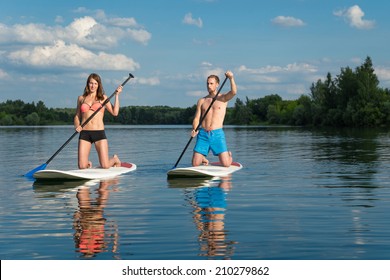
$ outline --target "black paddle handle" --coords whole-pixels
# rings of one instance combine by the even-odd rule
[[[216,101],[217,97],[222,89],[228,78],[226,76],[222,84],[217,93],[213,98],[213,99],[211,103],[201,118],[200,117],[199,123],[196,128],[195,131],[198,131],[204,119],[210,110],[214,102]],[[176,168],[177,166],[191,142],[194,137],[191,136],[185,147],[182,152],[178,159],[173,168]]]
[[[106,99],[102,104],[102,106],[97,109],[91,116],[87,118],[83,124],[81,124],[81,127],[83,127],[100,111],[110,100],[116,93],[117,92],[115,89],[114,93],[110,94],[112,95]],[[60,151],[78,134],[78,131],[75,131],[69,139],[46,161],[46,164],[49,164]],[[134,76],[130,73],[129,72],[129,77],[121,84],[122,88],[131,78],[134,78]]]

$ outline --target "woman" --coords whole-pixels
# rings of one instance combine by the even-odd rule
[[[83,95],[79,96],[77,100],[77,107],[76,114],[74,118],[74,128],[80,133],[79,137],[78,154],[78,166],[80,169],[91,168],[93,164],[89,160],[89,156],[92,144],[94,144],[98,154],[100,165],[103,168],[108,168],[122,165],[117,155],[115,155],[111,158],[109,158],[108,149],[108,142],[105,134],[103,118],[105,109],[114,116],[117,116],[119,112],[119,95],[122,90],[122,86],[119,86],[116,90],[114,106],[109,102],[102,108],[104,101],[108,98],[104,93],[100,75],[93,73],[89,75],[87,80]],[[80,126],[99,108],[101,108],[99,112],[83,127]]]

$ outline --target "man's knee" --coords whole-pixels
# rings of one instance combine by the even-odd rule
[[[192,166],[197,166],[201,165],[203,157],[204,156],[200,154],[196,152],[195,152],[192,159]]]
[[[232,159],[231,153],[229,152],[222,152],[224,153],[220,154],[220,160],[221,164],[225,167],[230,167],[231,164],[233,160]]]

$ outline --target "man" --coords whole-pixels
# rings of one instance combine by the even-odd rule
[[[210,106],[217,93],[217,89],[219,85],[219,78],[215,75],[210,75],[207,79],[207,87],[209,94],[206,96],[198,100],[196,111],[192,126],[193,128],[191,135],[193,137],[197,136],[197,142],[195,146],[192,161],[192,166],[198,166],[202,164],[208,165],[208,161],[206,157],[211,149],[214,155],[219,157],[219,160],[224,167],[229,167],[233,161],[231,153],[227,148],[225,137],[223,129],[223,124],[226,113],[226,109],[229,101],[236,95],[237,89],[234,79],[234,75],[231,71],[227,71],[225,75],[230,81],[231,88],[230,91],[224,94],[219,94],[207,114],[203,119],[201,124],[201,128],[197,131],[196,130],[202,117]]]

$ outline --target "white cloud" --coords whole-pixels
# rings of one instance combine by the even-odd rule
[[[78,13],[87,13],[89,10],[85,7],[79,7],[75,9],[74,8],[73,12]]]
[[[350,60],[352,63],[358,65],[363,63],[363,62],[362,58],[358,57],[352,57]]]
[[[206,67],[210,67],[213,65],[209,62],[204,61],[204,62],[201,63],[201,66]]]
[[[93,28],[98,25],[98,24],[94,18],[87,16],[86,17],[80,18],[73,21],[66,29],[66,35],[70,40],[85,41],[89,40],[86,38],[91,37],[95,37],[89,35],[94,35],[93,32]]]
[[[203,90],[205,91],[197,90],[199,91],[188,91],[186,94],[187,96],[200,97],[207,95],[207,91]]]
[[[61,25],[63,18],[56,18],[56,25],[51,26],[45,24],[33,23],[9,25],[0,23],[0,46],[3,46],[1,57],[2,63],[11,65],[33,67],[44,69],[53,69],[57,67],[65,67],[83,69],[110,70],[122,70],[131,71],[140,68],[140,65],[132,59],[123,54],[111,53],[107,52],[118,45],[122,41],[130,39],[138,43],[145,45],[150,41],[151,35],[147,30],[139,26],[134,18],[118,18],[112,17],[108,18],[102,10],[96,13],[95,18],[91,16],[85,16],[74,19],[69,25]]]
[[[49,28],[44,25],[40,24],[35,24],[31,23],[26,25],[18,24],[11,26],[11,27],[0,23],[0,43],[9,44],[14,42],[21,43],[33,44],[46,43],[54,39],[55,37],[55,29]]]
[[[316,80],[314,77],[319,74],[316,66],[306,63],[292,63],[284,66],[270,65],[258,68],[250,68],[245,65],[242,65],[237,68],[237,72],[238,80],[240,80],[247,86],[242,90],[250,95],[255,91],[267,94],[275,93],[279,94],[282,92],[286,94],[291,95],[290,98],[297,98],[298,95],[307,93],[311,82]]]
[[[224,73],[225,73],[224,69],[217,67],[216,68],[204,69],[203,73],[203,77],[204,77],[206,83],[206,78],[211,75],[217,75],[219,77],[221,84],[225,77]]]
[[[7,72],[6,72],[2,69],[0,69],[0,80],[6,79],[10,77],[9,76]]]
[[[268,65],[264,67],[258,68],[248,68],[244,65],[242,65],[238,68],[240,73],[241,72],[242,72],[250,74],[261,74],[282,73],[304,73],[302,72],[309,73],[313,73],[317,72],[317,68],[315,66],[305,63],[293,63],[291,64],[287,64],[287,65],[283,67],[279,66],[272,66]]]
[[[277,16],[271,20],[273,24],[285,27],[300,27],[305,25],[305,23],[300,19],[295,18],[290,16]]]
[[[203,78],[206,83],[206,78],[211,75],[215,75],[219,76],[221,84],[224,77],[225,75],[223,74],[227,71],[219,67],[214,67],[212,63],[204,61],[204,62],[201,63],[201,70],[200,68],[201,74],[198,76]]]
[[[192,13],[188,13],[184,16],[183,23],[190,25],[194,25],[200,28],[202,28],[203,24],[202,19],[199,17],[198,19],[194,19],[192,16]]]
[[[375,73],[380,81],[384,83],[387,87],[388,86],[390,85],[390,68],[383,67],[379,66],[380,67],[375,67]]]
[[[131,37],[134,40],[143,44],[146,45],[149,40],[151,39],[151,35],[148,31],[141,29],[136,30],[132,29],[127,29],[127,32]]]
[[[317,67],[314,66],[307,63],[292,63],[294,64],[289,64],[285,67],[284,68],[285,71],[290,72],[300,72],[313,73],[317,72]]]
[[[57,23],[63,23],[64,21],[63,17],[61,16],[56,16],[55,21]]]
[[[345,21],[352,27],[359,29],[370,29],[374,27],[375,25],[375,21],[371,20],[367,20],[363,19],[363,18],[365,14],[358,5],[353,5],[355,6],[352,6],[346,10],[339,10],[335,12],[334,11],[334,15],[344,18]]]
[[[157,77],[152,77],[150,78],[135,78],[136,82],[139,84],[146,85],[155,86],[160,84],[160,79]]]
[[[267,66],[262,68],[255,69],[251,68],[247,68],[245,65],[241,65],[238,69],[238,73],[241,75],[242,73],[248,80],[261,83],[276,83],[280,82],[279,78],[274,76],[269,75],[267,74],[274,73],[280,71],[280,67],[271,66]]]
[[[22,25],[18,24],[11,26],[0,24],[0,43],[10,44],[14,42],[28,44],[46,44],[51,43],[56,40],[63,40],[67,42],[91,47],[91,44],[94,49],[106,49],[117,45],[119,41],[124,39],[129,38],[139,43],[146,45],[151,38],[151,34],[146,30],[140,27],[133,27],[136,23],[133,18],[120,18],[104,21],[101,23],[89,16],[74,19],[68,26],[57,26],[53,27],[42,24],[31,23]],[[110,23],[107,25],[104,23]]]
[[[115,18],[108,21],[103,21],[109,23],[109,26],[97,22],[93,17],[88,16],[74,20],[67,28],[65,33],[68,40],[85,46],[93,44],[96,46],[100,46],[104,48],[108,48],[117,45],[119,41],[128,37],[139,43],[146,45],[151,38],[151,34],[143,28],[130,28],[134,25],[137,25],[133,18]]]
[[[37,46],[33,48],[24,48],[20,50],[10,52],[8,55],[10,61],[17,65],[22,64],[35,67],[49,68],[54,67],[75,67],[83,69],[90,69],[93,63],[94,68],[104,70],[125,70],[131,71],[139,68],[139,64],[132,59],[120,54],[110,54],[103,52],[95,53],[79,46],[75,44],[65,44],[65,42],[58,40],[54,45],[44,46]]]
[[[113,18],[113,19],[106,21],[113,25],[123,27],[138,27],[138,25],[135,19],[133,18]]]

